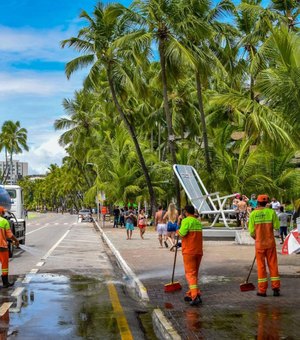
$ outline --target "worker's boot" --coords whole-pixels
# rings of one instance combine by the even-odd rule
[[[268,295],[264,292],[257,292],[257,296],[264,297],[266,297]]]
[[[275,297],[280,296],[280,289],[273,289],[273,296],[277,296]]]
[[[201,295],[197,295],[197,296],[194,300],[190,301],[189,305],[190,304],[192,306],[200,306],[198,305],[202,304],[202,300],[200,296]]]
[[[2,275],[3,288],[8,288],[14,285],[14,281],[13,283],[10,283],[8,280],[8,275]]]

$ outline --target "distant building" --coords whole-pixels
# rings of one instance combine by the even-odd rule
[[[5,170],[6,174],[8,171],[8,174],[6,178],[6,184],[16,184],[18,180],[26,176],[28,176],[28,163],[26,162],[21,162],[17,160],[13,160],[12,166],[12,170],[11,172],[10,161],[8,164],[8,169],[6,169],[6,162],[4,161],[0,161],[0,173],[3,174]]]
[[[28,176],[29,180],[34,181],[39,179],[43,179],[47,176],[44,174],[33,174],[35,175],[30,175]]]

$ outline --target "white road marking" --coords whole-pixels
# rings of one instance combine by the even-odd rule
[[[19,287],[15,289],[11,295],[11,296],[15,297],[21,294],[22,294],[23,290],[24,292],[25,287]]]
[[[32,276],[27,276],[23,279],[22,283],[27,284],[25,283],[30,283],[31,279],[32,281]]]
[[[72,240],[72,243],[77,242],[91,243],[95,244],[99,244],[99,240],[98,242],[96,241],[81,240],[75,239],[77,240]]]
[[[43,261],[41,261],[37,263],[36,266],[36,267],[40,267],[44,265],[46,263]]]
[[[40,270],[37,268],[33,268],[32,270],[31,268],[30,274],[35,274]]]
[[[45,228],[49,226],[47,225],[44,226],[39,228],[32,231],[26,233],[26,235],[28,235],[35,232]]]
[[[41,259],[42,260],[46,260],[51,254],[55,249],[63,240],[68,234],[70,232],[70,228],[53,246]]]

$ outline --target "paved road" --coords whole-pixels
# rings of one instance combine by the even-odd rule
[[[126,240],[126,234],[124,229],[113,229],[109,224],[103,229],[106,236],[144,285],[147,291],[151,305],[156,308],[160,308],[167,321],[171,322],[172,328],[167,323],[163,329],[179,339],[191,340],[196,339],[228,339],[232,340],[249,339],[299,339],[300,333],[300,312],[299,308],[300,298],[298,291],[300,283],[300,255],[283,256],[280,252],[282,247],[277,239],[278,260],[282,286],[280,297],[273,297],[271,289],[268,289],[268,296],[263,298],[256,296],[256,291],[240,292],[240,283],[244,282],[249,270],[254,254],[254,246],[238,245],[230,241],[220,241],[204,240],[204,256],[201,264],[199,281],[202,292],[203,304],[199,307],[192,307],[183,300],[184,292],[188,289],[184,275],[181,251],[180,249],[174,279],[182,284],[183,290],[170,293],[164,293],[164,285],[170,282],[174,255],[169,249],[159,247],[156,233],[151,226],[147,228],[144,241],[140,239],[138,230],[134,230],[132,240]],[[257,278],[256,265],[249,280],[257,285]]]
[[[9,290],[0,290],[0,335],[15,339],[79,339],[138,339],[155,338],[152,334],[150,315],[145,307],[141,306],[139,302],[132,299],[123,281],[122,276],[108,250],[103,243],[99,234],[91,223],[77,223],[77,217],[68,214],[62,215],[48,213],[29,220],[27,225],[26,250],[17,250],[14,257],[10,262],[10,275],[14,275],[17,279],[15,287]]]

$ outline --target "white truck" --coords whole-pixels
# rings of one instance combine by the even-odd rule
[[[7,213],[6,218],[9,220],[13,234],[14,234],[21,244],[25,244],[26,224],[24,211],[23,200],[22,187],[15,185],[2,185],[0,188],[0,205],[7,209]],[[13,247],[10,241],[9,243],[10,256],[12,256],[13,251]]]

